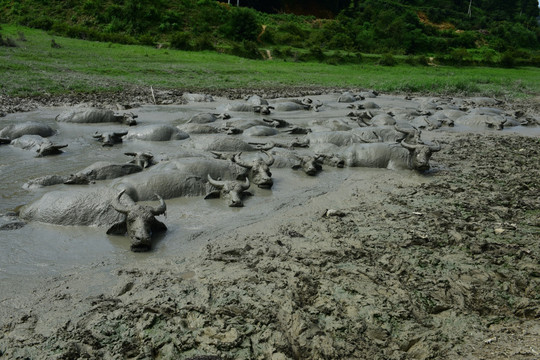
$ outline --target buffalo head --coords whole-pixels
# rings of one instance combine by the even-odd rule
[[[329,155],[323,154],[317,154],[317,158],[325,164],[334,167],[343,168],[345,165],[345,160],[338,156],[333,154]]]
[[[410,156],[409,160],[411,169],[421,171],[426,171],[430,169],[429,161],[433,152],[436,152],[442,150],[440,145],[437,141],[436,146],[431,146],[423,143],[413,144],[406,143],[405,140],[401,140],[401,145],[410,152]]]
[[[137,165],[144,169],[149,167],[155,164],[153,158],[154,160],[154,156],[150,153],[144,152],[130,152],[126,153],[123,153],[128,156],[132,156],[133,158],[129,163]]]
[[[94,138],[103,143],[102,147],[103,146],[113,146],[113,145],[118,143],[122,143],[122,137],[128,134],[127,130],[126,132],[110,132],[100,133],[96,132],[93,136]]]
[[[302,156],[297,156],[299,163],[294,165],[292,169],[301,169],[308,175],[313,176],[317,174],[318,172],[322,170],[322,157],[318,156],[313,156],[306,155]]]
[[[421,134],[421,131],[413,127],[414,128],[400,128],[396,125],[394,125],[394,128],[397,132],[403,134],[396,138],[396,142],[401,142],[405,140],[410,143],[417,143],[421,142],[420,138]]]
[[[62,153],[60,149],[64,148],[68,146],[67,144],[63,145],[56,145],[50,142],[46,141],[45,140],[39,147],[36,151],[37,153],[37,157],[41,157],[51,155],[56,155]]]
[[[88,174],[81,173],[77,173],[75,174],[71,174],[65,179],[64,184],[70,185],[74,184],[81,185],[85,185],[90,184],[90,181],[87,175]]]
[[[494,128],[497,130],[503,130],[504,128],[504,126],[508,120],[504,118],[500,117],[498,117],[496,118],[490,119],[485,121],[486,125],[490,128]]]
[[[219,191],[213,191],[206,195],[205,199],[213,198],[217,197],[221,197],[227,200],[228,206],[233,207],[242,207],[243,205],[242,197],[245,195],[252,195],[246,191],[250,186],[249,178],[246,178],[245,182],[241,182],[236,180],[230,181],[226,181],[214,180],[208,173],[208,179],[209,183],[219,189]]]
[[[253,110],[255,113],[259,113],[263,115],[267,115],[271,113],[271,109],[272,111],[274,108],[273,106],[265,105],[255,105],[253,106]]]
[[[112,202],[111,205],[115,210],[125,215],[125,220],[112,226],[108,229],[107,234],[114,234],[121,235],[127,233],[132,242],[131,246],[131,250],[135,252],[141,252],[150,250],[151,246],[151,237],[154,232],[164,231],[168,228],[154,217],[166,213],[166,205],[163,199],[158,195],[156,195],[160,201],[160,205],[156,207],[145,205],[140,205],[132,202],[128,205],[120,204],[120,198],[126,190],[122,190]]]
[[[250,162],[243,161],[240,157],[241,153],[234,155],[234,162],[241,166],[249,169],[249,174],[252,182],[261,188],[271,188],[273,184],[272,175],[270,171],[270,166],[274,163],[274,159],[272,155],[266,151],[262,151],[267,155],[268,159],[266,160],[258,158]]]
[[[114,115],[115,119],[116,120],[129,126],[133,126],[138,124],[137,123],[135,119],[139,116],[132,113],[123,113],[125,114]]]

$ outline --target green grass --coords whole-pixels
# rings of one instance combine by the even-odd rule
[[[504,96],[511,98],[522,98],[540,95],[540,69],[531,67],[511,69],[480,67],[416,66],[402,64],[391,67],[380,66],[372,63],[333,65],[311,62],[295,62],[279,60],[251,60],[213,52],[189,52],[140,46],[93,42],[67,38],[55,37],[55,41],[63,47],[59,49],[51,47],[51,36],[43,31],[3,24],[0,33],[17,40],[18,32],[24,33],[27,41],[17,41],[19,48],[0,47],[0,93],[11,96],[28,96],[82,92],[118,91],[132,85],[145,87],[207,90],[245,87],[255,89],[288,86],[346,88],[368,88],[386,92],[412,92],[446,94]]]

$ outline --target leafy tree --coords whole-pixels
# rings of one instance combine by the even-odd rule
[[[249,41],[255,41],[258,35],[261,31],[261,27],[258,21],[257,16],[255,11],[249,8],[240,7],[231,9],[228,21],[223,28],[227,36],[231,39],[238,41],[246,40]]]

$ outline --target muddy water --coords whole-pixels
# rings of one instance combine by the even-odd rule
[[[59,226],[36,223],[31,223],[20,229],[0,232],[0,280],[12,279],[40,274],[44,275],[57,274],[69,269],[83,270],[97,264],[110,264],[107,268],[128,262],[141,261],[149,257],[186,256],[204,246],[213,239],[238,227],[248,225],[272,216],[282,209],[302,205],[314,197],[329,192],[339,183],[360,171],[376,182],[378,169],[338,169],[325,167],[323,172],[314,178],[290,169],[273,169],[274,185],[271,190],[251,188],[254,196],[246,199],[244,208],[230,208],[220,199],[204,200],[202,196],[167,200],[167,218],[161,219],[168,227],[168,231],[156,239],[153,251],[142,254],[129,252],[129,238],[105,235],[105,228],[70,226]],[[48,174],[66,175],[76,172],[97,161],[125,162],[129,160],[124,152],[149,151],[157,157],[173,156],[192,149],[194,143],[205,136],[199,135],[183,141],[152,142],[132,140],[113,147],[104,147],[91,136],[97,131],[123,131],[131,129],[121,124],[79,124],[57,123],[54,118],[66,108],[46,108],[28,113],[11,114],[0,120],[0,128],[13,123],[28,121],[42,121],[59,132],[49,139],[55,143],[69,145],[61,155],[42,158],[36,158],[28,151],[4,145],[0,149],[0,214],[33,201],[47,191],[66,188],[66,184],[31,190],[22,189],[22,185],[29,180]],[[138,115],[138,126],[153,124],[167,124],[180,125],[199,112],[219,112],[228,103],[225,98],[215,102],[173,106],[143,106],[129,111]],[[264,118],[280,118],[298,126],[305,126],[331,119],[347,119],[347,104],[336,103],[337,96],[327,95],[313,98],[326,104],[319,112],[299,111],[275,113]],[[379,104],[382,108],[409,107],[419,107],[418,103],[397,97],[384,96],[368,100]],[[457,126],[423,134],[426,139],[437,138],[437,133],[466,131],[483,132],[490,130]],[[517,127],[503,130],[504,132],[540,136],[539,128]],[[233,113],[231,121],[242,119],[263,119],[260,115],[249,113]],[[416,176],[411,171],[396,172],[396,176]],[[287,140],[278,136],[269,139],[273,141]],[[269,138],[250,139],[266,143]]]
[[[20,229],[0,232],[0,280],[21,276],[57,274],[72,268],[83,269],[97,263],[117,264],[144,259],[149,256],[165,256],[172,253],[183,254],[195,251],[213,238],[233,228],[259,220],[286,206],[300,205],[311,197],[329,190],[332,185],[345,179],[351,170],[327,169],[316,178],[288,169],[273,169],[275,183],[271,190],[251,188],[254,196],[246,199],[244,208],[230,208],[220,199],[205,200],[201,197],[180,198],[167,200],[167,217],[163,219],[169,230],[156,240],[153,252],[138,255],[129,251],[130,240],[126,237],[105,235],[105,228],[74,226],[61,226],[37,223],[31,223]],[[69,145],[61,155],[37,158],[29,151],[4,145],[1,149],[0,166],[0,214],[36,200],[48,191],[66,188],[74,189],[78,186],[57,185],[31,190],[22,189],[23,184],[29,180],[48,174],[69,175],[97,161],[125,162],[130,159],[123,152],[148,151],[157,156],[180,154],[182,146],[190,147],[180,141],[158,142],[128,141],[113,147],[104,147],[91,136],[97,132],[130,130],[125,126],[118,124],[77,124],[57,123],[54,118],[65,108],[48,108],[33,112],[10,115],[0,120],[0,128],[13,123],[28,121],[40,121],[49,125],[59,132],[49,139],[58,144],[65,143]],[[131,111],[138,115],[139,126],[158,123],[181,124],[198,112],[215,110],[216,103],[204,103],[191,106],[145,106]],[[251,114],[238,114],[250,118]]]

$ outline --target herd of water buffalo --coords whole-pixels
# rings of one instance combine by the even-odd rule
[[[73,174],[50,174],[25,181],[25,189],[56,185],[55,190],[47,192],[39,199],[17,210],[20,219],[62,225],[82,225],[106,227],[109,234],[129,234],[132,251],[148,251],[151,247],[153,233],[166,230],[166,226],[155,217],[166,212],[165,199],[188,196],[222,197],[233,207],[241,207],[251,185],[270,190],[273,185],[271,168],[289,168],[301,170],[313,177],[325,167],[367,167],[429,172],[431,154],[441,150],[440,143],[423,140],[422,132],[454,127],[502,129],[513,126],[538,125],[538,119],[528,117],[522,112],[508,112],[497,107],[498,102],[490,98],[456,99],[440,99],[381,96],[372,91],[354,93],[348,92],[318,98],[266,100],[258,96],[251,96],[241,101],[220,102],[210,111],[199,112],[178,124],[145,124],[144,118],[138,125],[138,115],[125,108],[114,110],[91,107],[75,107],[58,114],[55,128],[38,121],[21,122],[5,126],[0,131],[0,145],[17,147],[34,152],[37,157],[61,154],[69,144],[57,144],[49,139],[62,131],[62,123],[97,124],[92,134],[86,134],[104,147],[120,147],[128,141],[175,142],[169,153],[158,156],[147,151],[124,152],[128,157],[124,163],[99,161]],[[185,93],[183,98],[189,103],[211,103],[215,100],[209,95]],[[119,123],[123,130],[101,131],[98,124]],[[160,200],[159,206],[140,205],[138,201]],[[86,185],[70,188],[71,184]]]

